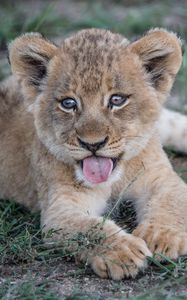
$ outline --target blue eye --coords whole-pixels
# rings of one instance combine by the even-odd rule
[[[77,101],[75,99],[71,98],[66,98],[62,100],[61,99],[60,104],[61,108],[63,109],[63,108],[67,110],[75,110],[77,107]]]
[[[126,103],[129,97],[130,96],[122,95],[115,94],[111,96],[109,100],[108,106],[111,108],[114,106],[120,107],[121,106]]]

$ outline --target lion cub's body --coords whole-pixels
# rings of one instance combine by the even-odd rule
[[[31,208],[40,207],[37,203],[37,198],[36,187],[33,176],[33,172],[30,168],[31,164],[31,156],[33,144],[34,132],[33,120],[30,114],[25,111],[23,107],[23,97],[20,92],[20,86],[13,77],[11,77],[1,84],[1,99],[2,109],[0,115],[0,124],[1,128],[0,133],[1,142],[0,159],[0,180],[1,191],[0,194],[1,199],[13,199]]]
[[[87,261],[98,275],[115,279],[136,275],[138,269],[144,266],[146,257],[157,251],[174,258],[187,252],[187,188],[174,172],[162,149],[157,131],[157,126],[162,104],[172,85],[175,75],[180,67],[182,54],[180,42],[174,34],[159,30],[151,31],[137,42],[131,44],[121,36],[100,30],[85,30],[66,40],[58,47],[36,34],[23,35],[10,45],[10,60],[14,76],[2,83],[0,95],[1,102],[0,117],[0,197],[14,199],[34,210],[39,208],[44,229],[62,229],[54,238],[63,241],[65,235],[71,236],[78,232],[86,233],[92,229],[94,235],[98,230],[106,236],[94,247],[89,244],[79,256],[80,260]],[[133,197],[137,213],[137,227],[133,235],[128,234],[108,219],[103,222],[100,216],[106,209],[108,199],[113,195],[117,196],[124,190],[127,197]],[[148,249],[143,239],[147,242]]]

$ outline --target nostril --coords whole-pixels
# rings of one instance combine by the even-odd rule
[[[105,139],[100,141],[96,143],[87,143],[87,142],[82,140],[79,138],[78,137],[78,141],[80,145],[80,146],[94,153],[98,150],[105,146],[108,141],[108,135]]]
[[[81,147],[82,146],[84,148],[88,147],[87,146],[87,143],[82,140],[79,138],[77,138],[78,141]]]
[[[108,139],[108,135],[101,143],[101,147],[105,146],[108,141],[109,137]]]

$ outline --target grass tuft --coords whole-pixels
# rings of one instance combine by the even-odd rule
[[[5,282],[1,284],[0,291],[0,299],[9,300],[17,299],[24,300],[60,300],[60,297],[58,293],[49,290],[52,283],[49,281],[41,281],[39,282],[34,279],[31,277],[32,278],[27,278],[27,280],[22,280],[15,282],[5,281]]]

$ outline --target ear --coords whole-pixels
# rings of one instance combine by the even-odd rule
[[[53,58],[57,51],[57,47],[52,43],[45,39],[38,33],[29,33],[25,34],[11,42],[9,46],[9,58],[13,74],[17,75],[19,79],[21,79],[24,88],[28,90],[28,92],[34,96],[39,90],[42,81],[47,74],[47,68],[50,60]]]
[[[148,73],[152,85],[156,90],[156,91],[161,93],[161,96],[167,95],[171,88],[175,77],[181,65],[182,61],[182,43],[180,39],[173,33],[167,31],[163,29],[155,29],[149,31],[145,36],[141,38],[137,41],[129,45],[131,51],[137,54],[142,62],[146,73]]]

